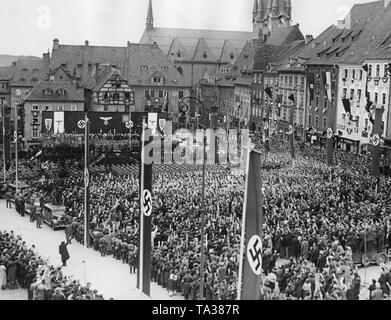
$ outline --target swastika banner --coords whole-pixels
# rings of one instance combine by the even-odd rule
[[[246,177],[247,186],[246,186],[244,224],[245,222],[245,252],[243,256],[243,273],[242,288],[240,300],[259,300],[262,269],[262,228],[263,220],[262,197],[261,174],[261,154],[257,152],[251,152],[249,161],[248,170]]]

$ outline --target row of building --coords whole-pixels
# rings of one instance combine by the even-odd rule
[[[238,121],[256,130],[263,127],[266,113],[266,106],[271,106],[270,119],[276,133],[284,134],[287,129],[292,103],[288,98],[292,93],[296,99],[293,109],[297,135],[305,135],[309,130],[319,138],[325,135],[328,128],[332,128],[335,134],[339,139],[341,148],[349,151],[360,152],[372,144],[372,131],[375,109],[383,108],[383,144],[388,145],[391,138],[390,90],[391,86],[391,6],[389,0],[379,1],[354,5],[344,20],[338,21],[336,25],[331,25],[317,37],[307,36],[303,39],[291,38],[285,43],[271,43],[263,37],[248,42],[228,73],[219,72],[203,77],[203,95],[219,97],[219,110],[233,121]],[[271,101],[264,91],[267,86],[273,89],[273,96]]]
[[[224,31],[162,28],[154,26],[152,0],[149,1],[145,30],[138,44],[129,43],[123,47],[91,46],[87,40],[84,45],[63,45],[57,38],[53,42],[52,52],[45,53],[41,59],[20,59],[11,66],[0,69],[0,98],[4,104],[24,103],[25,123],[24,135],[27,143],[39,142],[45,122],[44,113],[55,112],[57,119],[64,119],[62,113],[88,110],[96,112],[126,114],[137,111],[163,112],[175,122],[183,120],[186,125],[193,121],[197,111],[193,105],[183,109],[180,100],[189,96],[196,96],[202,100],[204,107],[201,117],[217,110],[219,125],[229,127],[247,127],[255,131],[261,130],[269,106],[271,126],[274,131],[283,135],[287,128],[291,110],[293,110],[297,135],[304,137],[310,128],[313,135],[321,136],[330,127],[342,142],[341,147],[347,150],[360,151],[372,142],[372,130],[375,107],[383,108],[383,136],[385,144],[391,137],[390,89],[391,31],[391,11],[390,0],[386,0],[354,5],[345,19],[329,27],[317,37],[303,36],[298,24],[292,24],[292,6],[290,0],[255,0],[251,17],[253,32]],[[265,93],[265,87],[271,87],[273,96],[269,98]],[[288,99],[292,93],[295,98],[295,105]]]

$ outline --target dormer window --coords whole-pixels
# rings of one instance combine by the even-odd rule
[[[231,58],[229,59],[234,59],[234,54],[232,51],[229,56]]]
[[[168,69],[168,66],[162,66],[162,70],[165,71],[169,70]]]
[[[160,85],[163,84],[163,79],[160,77],[152,77],[152,84]]]
[[[48,96],[49,95],[53,95],[53,93],[52,89],[48,88],[46,88],[43,90],[43,94]]]
[[[177,57],[180,58],[181,56],[181,52],[178,48],[177,55]]]
[[[204,51],[203,56],[205,58],[207,58],[207,54],[206,51]]]
[[[33,83],[39,82],[38,81],[38,79],[34,77],[31,79],[32,84]]]
[[[20,81],[20,83],[26,83],[26,79],[25,78],[21,78]]]
[[[27,68],[23,68],[22,71],[24,73],[28,73],[28,69]]]
[[[39,69],[38,68],[34,68],[32,72],[35,73],[39,73]]]
[[[147,70],[148,69],[147,65],[142,65],[141,68],[143,70]]]
[[[62,96],[66,94],[64,93],[67,92],[63,89],[61,88],[57,90],[56,93],[58,96]]]

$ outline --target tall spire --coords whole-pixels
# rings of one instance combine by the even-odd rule
[[[289,18],[291,18],[291,14],[292,10],[291,0],[286,0],[286,12]]]
[[[264,19],[265,11],[264,1],[263,0],[259,0],[258,12],[257,16],[258,16],[260,20],[263,20]]]
[[[149,0],[149,4],[148,9],[146,21],[146,29],[148,30],[152,30],[153,28],[153,15],[152,4],[152,0]]]
[[[257,16],[258,8],[258,0],[254,0],[253,13],[253,22],[255,22]]]

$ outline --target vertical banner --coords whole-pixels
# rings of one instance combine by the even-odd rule
[[[295,159],[295,153],[294,138],[295,134],[294,133],[294,120],[295,106],[295,102],[293,102],[291,106],[290,114],[289,131],[288,131],[290,143],[291,155],[292,159]]]
[[[85,187],[84,202],[84,215],[85,213],[84,222],[84,247],[88,247],[90,243],[89,228],[89,224],[90,202],[90,190],[89,186],[90,184],[89,161],[89,139],[90,125],[90,121],[87,114],[85,114],[85,154],[84,183]]]
[[[310,104],[311,106],[314,99],[314,94],[315,82],[315,78],[314,73],[310,72],[307,76],[307,82],[309,86],[309,92]]]
[[[10,148],[11,140],[11,136],[10,115],[10,107],[4,106],[3,128],[3,138],[4,156],[5,168],[7,172],[11,166],[11,152]]]
[[[64,112],[54,112],[54,134],[63,134],[64,132]]]
[[[151,129],[146,129],[147,125],[145,118],[143,118],[143,125],[140,152],[141,157],[140,166],[140,208],[139,249],[138,261],[139,265],[138,272],[137,287],[145,295],[150,296],[150,285],[151,263],[151,223],[153,206],[152,201],[152,164],[145,163],[145,147],[148,143],[152,143],[152,134],[146,134],[147,131],[151,132]],[[149,141],[145,141],[147,135]]]
[[[381,108],[376,108],[375,113],[375,122],[373,130],[374,135],[373,136],[373,141],[372,162],[372,174],[375,178],[380,176],[380,145],[382,134],[382,121],[383,111],[385,111]]]
[[[328,115],[327,120],[328,122],[326,143],[327,155],[327,166],[332,167],[334,163],[333,164],[334,140],[333,123],[333,119],[332,110],[333,110],[332,106],[329,107],[331,108],[328,108]],[[331,101],[329,104],[331,105]]]
[[[262,270],[262,242],[263,236],[262,232],[263,219],[261,173],[261,153],[254,151],[250,151],[247,157],[245,194],[242,228],[241,250],[239,271],[238,284],[238,300],[259,300]]]
[[[265,109],[266,107],[266,115],[264,123],[264,130],[265,142],[265,146],[266,152],[270,152],[270,110],[271,106],[270,104],[266,104]]]

